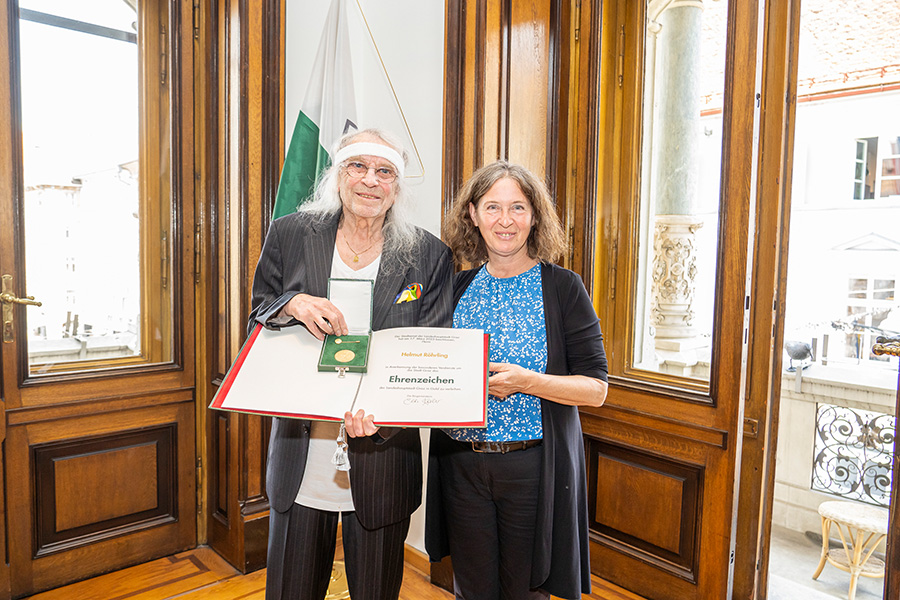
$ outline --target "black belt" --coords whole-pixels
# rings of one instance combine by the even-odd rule
[[[492,441],[471,441],[470,443],[473,451],[481,453],[499,453],[503,454],[514,451],[527,449],[538,446],[542,444],[542,439],[534,439],[530,440],[502,442]]]

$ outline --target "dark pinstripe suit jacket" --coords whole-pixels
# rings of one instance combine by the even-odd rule
[[[270,321],[297,292],[326,297],[338,222],[337,216],[323,223],[313,220],[305,213],[294,213],[272,221],[253,280],[250,329],[259,323],[272,328]],[[384,429],[369,438],[350,438],[349,445],[351,490],[358,518],[366,528],[376,528],[397,522],[409,516],[421,502],[422,480],[421,448],[418,429]],[[383,255],[374,291],[373,330],[406,326],[450,326],[452,317],[451,251],[439,240],[423,230],[415,264],[402,269],[389,269],[396,261],[388,251]],[[309,440],[309,421],[276,417],[273,422],[268,453],[266,488],[271,507],[280,512],[289,510],[299,489],[305,467]],[[394,304],[396,296],[410,283],[421,283],[423,295],[416,301]],[[297,381],[298,388],[302,389],[303,381]]]

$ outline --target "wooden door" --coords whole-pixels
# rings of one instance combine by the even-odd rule
[[[0,412],[5,487],[2,496],[5,558],[0,569],[0,597],[18,597],[192,547],[196,544],[195,424],[193,350],[193,224],[191,4],[153,1],[47,5],[29,0],[1,0],[0,9],[0,270],[3,281]]]
[[[579,271],[592,292],[610,360],[610,391],[605,407],[581,410],[588,467],[592,571],[647,598],[662,600],[728,598],[731,591],[746,373],[751,267],[749,263],[758,144],[757,55],[760,15],[757,2],[590,1],[521,3],[484,1],[447,3],[447,99],[445,105],[445,202],[471,170],[499,156],[524,164],[547,177],[570,236],[573,252],[566,264]],[[697,172],[700,164],[706,178],[698,193],[689,181],[678,182],[684,194],[702,194],[700,211],[661,196],[664,186],[684,172]],[[711,54],[718,60],[718,89],[709,95],[710,104],[695,90],[678,88],[701,71],[692,62]],[[700,304],[665,299],[668,290],[691,284]],[[697,49],[710,25],[719,35],[703,54]],[[685,144],[691,135],[679,136],[679,126],[697,134],[696,148]],[[659,107],[673,99],[684,99],[684,105],[669,104],[661,121]],[[702,312],[703,324],[689,322]],[[701,161],[713,155],[712,167]],[[690,120],[678,124],[681,112]]]
[[[610,354],[610,393],[604,408],[582,411],[589,468],[593,563],[596,573],[650,599],[731,598],[738,499],[749,338],[771,339],[771,331],[750,331],[753,279],[758,274],[748,257],[754,234],[751,216],[756,200],[759,114],[757,67],[761,12],[756,2],[650,2],[609,2],[603,3],[598,98],[600,117],[598,217],[594,296]]]

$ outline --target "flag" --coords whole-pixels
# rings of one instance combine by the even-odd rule
[[[358,129],[348,21],[349,0],[332,0],[317,52],[311,78],[293,132],[285,158],[272,215],[273,219],[294,212],[312,193],[317,176],[329,163],[329,152],[334,142],[349,130]]]

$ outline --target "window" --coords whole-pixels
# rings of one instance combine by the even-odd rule
[[[630,374],[657,379],[656,373],[681,378],[688,387],[703,386],[709,379],[712,336],[720,193],[726,32],[728,2],[708,3],[647,3],[644,32],[644,45],[638,223],[635,256],[633,326]]]
[[[900,137],[889,138],[884,140],[884,144],[881,161],[880,178],[880,197],[889,197],[900,196]]]
[[[43,304],[27,311],[29,365],[32,374],[39,374],[171,361],[173,357],[171,235],[171,205],[168,86],[166,70],[166,4],[152,1],[99,0],[88,4],[47,0],[19,0],[19,64],[23,191],[22,204],[27,290]]]
[[[881,327],[896,308],[894,301],[895,297],[895,279],[851,278],[848,283],[848,305],[846,311],[846,318],[841,321],[842,329],[846,332],[844,338],[844,357],[865,360],[888,362],[891,357],[887,355],[879,356],[872,354],[871,349],[878,335],[891,335],[897,332],[885,330]]]
[[[875,159],[869,157],[869,148],[874,148],[873,140],[877,142],[877,138],[872,138],[868,139],[856,139],[856,154],[854,184],[854,199],[870,199],[874,198],[874,185],[868,185],[870,169],[868,168],[870,161]]]
[[[854,172],[854,187],[853,198],[857,200],[868,200],[880,198],[900,197],[900,137],[872,137],[857,139]]]

